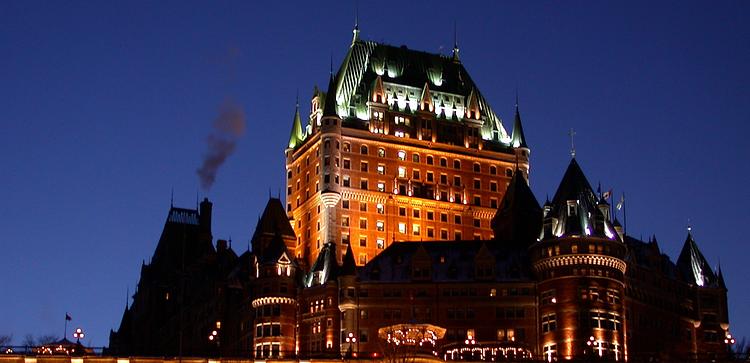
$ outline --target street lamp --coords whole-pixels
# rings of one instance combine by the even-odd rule
[[[592,356],[594,350],[598,350],[598,354],[601,358],[603,354],[603,349],[604,349],[600,341],[596,340],[594,336],[590,336],[589,340],[587,341],[587,345],[592,348]]]
[[[82,329],[80,328],[76,328],[73,334],[73,337],[76,338],[77,341],[75,342],[79,343],[81,338],[84,338],[85,335]]]
[[[353,351],[352,345],[356,343],[357,339],[352,332],[349,332],[345,339],[346,343],[348,343],[348,345],[347,356],[350,357],[352,356],[352,349]]]

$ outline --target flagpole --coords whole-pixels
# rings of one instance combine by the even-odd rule
[[[66,339],[67,334],[67,330],[68,316],[69,316],[67,312],[66,313],[65,317],[64,330],[63,339]]]

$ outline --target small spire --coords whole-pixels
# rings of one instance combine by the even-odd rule
[[[570,150],[571,158],[575,159],[576,153],[574,142],[574,137],[576,134],[573,128],[570,128],[568,135],[570,136],[571,148]]]
[[[174,204],[173,201],[174,203],[174,187],[172,186],[171,190],[170,207],[171,208],[173,208]]]
[[[687,227],[688,234],[691,234],[692,228],[691,222],[689,217],[687,223],[686,229]]]
[[[516,88],[515,118],[514,121],[514,127],[511,134],[511,143],[513,147],[518,148],[528,148],[523,130],[522,125],[518,103],[518,92]]]
[[[454,62],[460,62],[459,55],[459,50],[457,38],[457,24],[455,20],[454,21],[454,43],[452,56]]]

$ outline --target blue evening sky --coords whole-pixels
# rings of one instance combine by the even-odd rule
[[[0,1],[0,189],[4,193],[0,210],[0,273],[3,293],[0,302],[0,334],[13,334],[16,344],[27,334],[62,334],[65,311],[87,332],[86,344],[106,346],[109,329],[118,327],[128,288],[132,294],[141,263],[152,255],[169,207],[171,188],[177,206],[194,207],[199,184],[196,174],[206,148],[206,138],[223,102],[229,99],[243,107],[249,124],[235,151],[220,170],[213,189],[198,192],[214,201],[214,238],[232,238],[235,250],[244,251],[270,191],[284,190],[284,148],[288,139],[297,89],[306,111],[314,84],[326,86],[331,55],[338,67],[351,40],[354,2],[222,1]],[[697,243],[713,266],[720,261],[728,284],[731,328],[738,336],[750,336],[750,292],[746,289],[750,192],[749,162],[750,108],[750,3],[737,1],[705,2],[520,2],[373,2],[359,1],[362,38],[433,52],[449,53],[453,42],[453,22],[457,23],[461,59],[510,132],[515,90],[518,86],[525,131],[532,151],[531,184],[540,202],[553,193],[569,161],[568,128],[576,129],[577,159],[592,182],[626,195],[628,233],[637,237],[656,234],[663,251],[676,260],[690,220]]]

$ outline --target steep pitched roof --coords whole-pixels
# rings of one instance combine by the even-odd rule
[[[301,144],[304,137],[302,130],[301,121],[299,110],[299,105],[297,104],[295,108],[295,113],[289,139],[288,148],[292,149]]]
[[[329,87],[327,97],[334,96],[336,106],[340,109],[366,109],[366,103],[370,98],[372,88],[377,77],[381,76],[383,81],[424,90],[424,84],[429,84],[430,91],[448,93],[468,97],[475,88],[482,121],[482,137],[496,141],[507,140],[508,136],[500,118],[496,115],[480,92],[462,64],[445,55],[435,54],[412,50],[405,47],[398,47],[357,39],[352,44],[337,74],[335,87]],[[450,103],[449,107],[456,106]],[[464,105],[469,101],[465,100]]]
[[[340,273],[341,275],[345,276],[356,275],[356,264],[353,251],[350,244],[348,244],[346,252],[343,261]]]
[[[276,198],[269,198],[269,199],[261,217],[257,224],[252,240],[255,240],[263,234],[270,236],[278,234],[282,236],[295,236],[294,230],[290,224],[283,205],[280,199]]]
[[[568,167],[551,202],[550,211],[545,218],[556,218],[558,222],[553,234],[558,236],[566,234],[571,235],[591,235],[613,239],[618,238],[611,223],[597,206],[598,199],[586,177],[575,158],[572,158]],[[598,219],[603,221],[603,227],[601,231],[595,229],[595,223]],[[574,213],[569,215],[568,208],[568,201],[574,202]]]
[[[325,117],[339,117],[338,114],[336,95],[336,83],[333,74],[331,74],[325,100],[323,115]]]
[[[492,227],[495,234],[495,238],[504,241],[511,241],[528,245],[534,242],[538,236],[542,223],[542,210],[521,171],[517,168],[513,178],[507,189],[499,208],[492,220]]]
[[[711,285],[716,283],[716,277],[707,261],[699,249],[690,232],[689,232],[677,261],[677,266],[686,280],[694,284],[702,287]]]
[[[306,286],[323,285],[329,281],[338,278],[339,268],[337,261],[336,248],[336,244],[328,242],[330,243],[325,243],[311,269],[308,275],[306,283]]]
[[[474,281],[477,256],[487,253],[494,257],[493,274],[492,279],[496,281],[533,281],[528,260],[527,248],[498,243],[487,243],[483,241],[471,240],[462,241],[400,242],[393,243],[357,271],[358,278],[363,281],[401,282],[412,280],[412,270],[415,259],[420,260],[420,263],[430,262],[430,280],[435,281]],[[425,256],[430,259],[425,262]],[[478,260],[488,260],[486,257]]]

